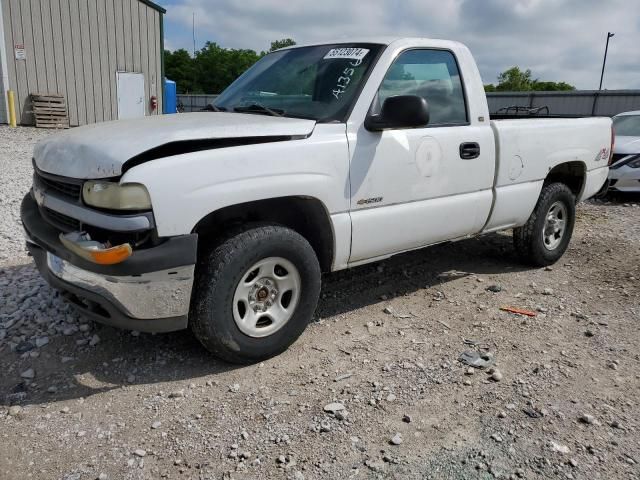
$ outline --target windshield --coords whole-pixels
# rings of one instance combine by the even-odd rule
[[[383,45],[373,44],[334,44],[296,48],[273,52],[262,58],[229,86],[216,100],[215,107],[220,110],[305,118],[324,122],[344,120]]]
[[[621,115],[613,118],[613,123],[614,129],[616,136],[640,136],[640,115]]]

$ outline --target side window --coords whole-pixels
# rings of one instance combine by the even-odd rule
[[[451,52],[442,50],[415,49],[407,51],[401,54],[390,67],[378,91],[378,110],[387,97],[398,95],[417,95],[426,99],[429,105],[430,113],[430,125],[454,125],[467,123],[467,115],[462,84],[455,58]]]

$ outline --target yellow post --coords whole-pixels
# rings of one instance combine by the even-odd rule
[[[16,123],[15,104],[14,92],[12,90],[8,90],[7,93],[7,97],[9,113],[9,125],[14,128],[16,127]]]

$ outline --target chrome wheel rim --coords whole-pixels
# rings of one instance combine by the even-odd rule
[[[291,318],[299,301],[301,286],[300,274],[292,262],[280,257],[270,257],[261,260],[252,265],[243,275],[236,288],[233,301],[233,317],[240,331],[246,335],[257,338],[269,336],[281,329]]]
[[[568,211],[564,203],[559,201],[552,204],[548,211],[545,219],[545,223],[542,234],[544,247],[548,250],[553,250],[557,248],[563,240],[566,229],[568,216]]]

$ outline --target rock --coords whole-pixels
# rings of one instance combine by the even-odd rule
[[[497,369],[491,374],[490,379],[496,382],[500,382],[503,378],[503,374]]]
[[[131,374],[130,373],[127,377],[127,383],[134,383],[136,379],[135,375]]]
[[[386,397],[387,402],[394,402],[396,399],[397,398],[395,394],[391,393]]]
[[[92,347],[97,345],[100,341],[100,337],[96,334],[94,334],[91,338],[89,342],[89,345],[92,346]]]
[[[62,331],[62,334],[66,336],[70,336],[74,334],[78,331],[78,328],[75,326],[66,326],[68,327],[64,327]]]
[[[564,445],[559,444],[553,441],[551,441],[549,445],[552,451],[562,454],[568,454],[570,451],[569,447]]]
[[[21,373],[20,376],[23,378],[27,379],[31,379],[35,378],[35,372],[33,368],[29,368]]]
[[[18,416],[23,410],[21,406],[15,405],[13,406],[11,406],[8,411],[9,416]]]
[[[335,414],[336,412],[345,410],[345,406],[342,403],[336,402],[332,403],[331,403],[324,406],[323,410],[326,412]]]
[[[108,478],[107,474],[103,473],[100,473],[97,478],[97,480],[107,480]]]
[[[470,367],[465,371],[465,375],[474,375],[475,371],[476,370],[472,367]]]
[[[612,428],[622,429],[622,427],[619,421],[615,420],[609,423]]]
[[[15,348],[15,352],[19,354],[21,354],[32,350],[36,347],[35,346],[32,342],[28,341],[21,341]]]
[[[48,344],[49,342],[49,337],[47,336],[42,336],[44,337],[40,337],[36,338],[35,343],[36,347],[39,348],[40,348]]]
[[[375,472],[380,472],[384,471],[385,466],[385,462],[382,460],[376,460],[368,459],[363,463],[370,469]]]
[[[573,467],[577,467],[578,463],[577,462],[574,458],[571,458],[568,463]]]
[[[403,439],[401,434],[400,433],[396,433],[390,440],[390,444],[395,445],[399,445],[403,443]]]
[[[286,462],[286,457],[283,455],[281,455],[277,457],[276,462],[279,464],[285,464]]]
[[[490,437],[490,438],[499,443],[501,443],[503,442],[503,438],[498,434],[492,434]]]
[[[168,398],[180,398],[184,397],[184,390],[179,390],[177,391],[176,391],[169,393]]]
[[[554,292],[553,289],[549,288],[544,288],[543,292],[543,295],[553,295]]]
[[[153,429],[157,429],[161,427],[161,423],[160,421],[156,421],[152,423],[151,428]]]
[[[84,333],[89,331],[91,327],[90,326],[89,324],[83,324],[79,326],[79,331]]]
[[[411,423],[412,421],[412,417],[410,415],[404,414],[406,415],[403,415],[402,421],[406,423]]]
[[[229,392],[236,393],[240,390],[240,385],[237,383],[236,383],[229,386]]]
[[[326,433],[331,431],[331,425],[330,423],[326,421],[322,421],[320,424],[320,432]]]
[[[305,480],[305,476],[299,471],[295,471],[293,475],[293,479],[296,480]]]
[[[584,333],[585,336],[588,337],[594,337],[595,335],[595,333],[591,330],[586,330]]]
[[[477,368],[487,368],[491,366],[496,361],[490,353],[481,353],[471,350],[462,352],[457,360],[469,366]]]
[[[145,457],[147,452],[143,449],[137,449],[133,452],[135,456],[141,457]]]
[[[386,314],[393,315],[394,313],[393,309],[390,307],[385,307],[383,310],[384,313]]]
[[[498,418],[506,418],[506,412],[502,411],[501,411],[497,414]]]
[[[495,293],[501,292],[503,288],[502,287],[502,286],[495,284],[491,285],[489,285],[486,289],[487,291]]]
[[[595,423],[595,419],[592,415],[586,414],[582,414],[579,418],[580,422],[591,425]]]

